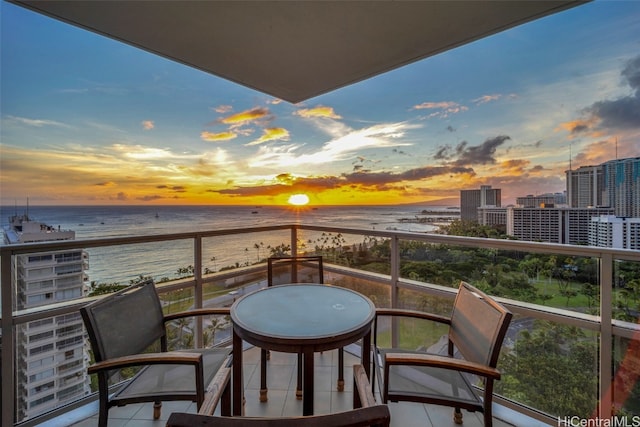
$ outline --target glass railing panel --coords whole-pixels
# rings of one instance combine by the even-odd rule
[[[291,254],[291,230],[275,230],[267,232],[259,232],[202,238],[202,256],[203,274],[226,271],[242,267],[250,266],[262,263],[266,263],[266,259],[270,256],[285,254]]]
[[[408,289],[400,289],[398,292],[398,308],[421,311],[450,317],[453,305],[453,295],[449,298],[447,297],[437,296],[424,291]]]
[[[194,289],[191,287],[181,288],[181,289],[159,292],[159,298],[165,314],[176,313],[191,309],[194,307]]]
[[[614,337],[613,346],[613,408],[615,415],[640,418],[640,334],[632,339],[618,337]]]
[[[166,324],[169,350],[173,350],[194,348],[198,346],[196,336],[199,327],[202,334],[202,347],[208,348],[231,340],[231,321],[228,315],[212,315],[208,316],[187,317],[176,319]],[[161,294],[161,299],[163,303],[168,300],[173,300],[172,308],[165,306],[165,313],[172,313],[180,311],[187,311],[193,307],[193,288],[186,288]],[[214,294],[209,292],[205,292],[206,297],[202,304],[204,308],[229,306],[232,301],[232,297],[226,289],[223,293]],[[207,285],[206,288],[211,289],[214,285]]]
[[[378,316],[376,336],[376,345],[381,348],[396,348],[411,351],[422,351],[434,354],[447,355],[448,341],[446,338],[447,330],[446,325],[421,319],[384,316]]]
[[[519,316],[514,316],[500,355],[498,366],[502,373],[502,379],[495,383],[495,392],[522,405],[530,407],[554,417],[577,417],[584,420],[597,413],[598,397],[598,368],[599,334],[592,331],[562,324]]]
[[[86,273],[90,281],[90,295],[97,288],[104,287],[98,292],[108,293],[136,282],[142,278],[151,278],[158,282],[163,282],[183,277],[187,275],[193,275],[194,242],[190,239],[120,245],[88,249],[91,259],[91,268]]]
[[[298,249],[300,253],[320,255],[324,257],[325,262],[365,271],[384,274],[390,274],[391,245],[389,239],[376,236],[325,231],[321,232],[308,230],[303,230],[298,233]]]
[[[15,338],[15,413],[17,422],[22,422],[48,412],[73,400],[85,397],[91,390],[90,381],[86,374],[88,353],[85,344],[85,332],[80,316],[73,316],[69,314],[43,318],[30,322],[18,325],[14,328]],[[74,383],[73,387],[69,387],[69,373],[72,369],[74,372],[72,378]],[[69,318],[75,319],[72,323]]]
[[[520,251],[502,250],[486,247],[468,247],[426,243],[417,241],[401,240],[400,245],[400,276],[405,279],[458,288],[460,281],[466,281],[493,296],[508,298],[513,300],[584,313],[599,314],[599,273],[598,260],[594,258],[553,254],[524,253]]]
[[[383,284],[351,276],[343,275],[331,272],[332,273],[325,273],[325,283],[350,289],[360,293],[368,297],[373,302],[376,307],[390,307],[391,303],[391,296],[389,284]]]
[[[612,297],[613,311],[612,315],[614,319],[636,324],[640,323],[640,262],[625,260],[615,260],[613,270],[613,293]]]

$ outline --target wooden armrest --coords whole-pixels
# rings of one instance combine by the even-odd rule
[[[385,370],[388,365],[401,365],[424,366],[429,366],[446,369],[461,371],[499,380],[501,376],[500,371],[489,366],[461,359],[431,354],[403,353],[385,353]]]
[[[162,352],[160,353],[147,353],[118,357],[95,363],[88,368],[88,373],[91,374],[104,370],[119,369],[131,366],[157,364],[188,364],[195,365],[202,364],[202,353],[178,352]]]
[[[195,309],[174,313],[168,314],[163,317],[165,322],[181,318],[187,317],[209,315],[230,315],[230,308],[226,307],[217,307],[213,308],[207,308]]]
[[[446,324],[450,324],[451,322],[450,318],[445,316],[420,311],[412,310],[401,309],[381,308],[376,308],[376,317],[381,316],[391,316],[408,317],[421,319],[433,321]]]
[[[231,366],[224,366],[216,374],[207,388],[203,402],[197,414],[208,415],[212,415],[221,399],[226,387],[229,383],[231,376]]]
[[[355,388],[354,393],[357,393],[359,397],[359,406],[367,408],[365,407],[375,406],[376,404],[375,398],[372,392],[370,384],[366,373],[363,366],[359,364],[353,365],[353,371]]]

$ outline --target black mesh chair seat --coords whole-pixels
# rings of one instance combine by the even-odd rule
[[[500,379],[500,373],[496,367],[500,350],[512,316],[510,312],[490,297],[469,284],[461,282],[450,317],[410,310],[381,308],[377,310],[374,326],[374,368],[372,382],[378,381],[383,402],[392,401],[409,401],[454,407],[454,422],[462,423],[462,409],[483,412],[485,426],[492,426],[492,412],[493,382]],[[435,354],[424,351],[414,351],[398,348],[382,348],[377,345],[377,332],[380,317],[436,322],[448,326],[447,343],[447,354]]]
[[[111,401],[149,401],[149,395],[161,398],[160,400],[190,400],[197,394],[195,372],[194,367],[187,365],[170,365],[161,364],[145,366],[136,374],[135,378],[127,383],[111,397]],[[180,352],[199,353],[203,354],[203,383],[206,385],[210,383],[219,370],[228,360],[231,350],[226,348],[219,349],[193,349]]]
[[[402,395],[406,398],[401,400],[410,400],[413,395],[418,403],[427,399],[433,402],[438,400],[451,401],[457,401],[460,406],[465,408],[482,406],[482,401],[474,390],[472,381],[475,377],[454,369],[444,369],[436,367],[403,365],[393,365],[388,367],[389,377],[387,387],[390,396]],[[420,351],[409,351],[405,349],[379,349],[381,370],[384,371],[384,362],[388,354],[414,354],[418,356],[428,354]]]
[[[95,363],[88,368],[88,374],[97,374],[99,398],[99,427],[107,426],[109,407],[133,403],[154,402],[154,419],[159,419],[162,401],[181,400],[195,401],[200,408],[209,389],[221,390],[220,398],[223,402],[222,414],[230,414],[229,366],[231,362],[231,350],[227,348],[195,349],[168,351],[167,322],[185,317],[208,315],[229,315],[229,308],[200,309],[164,315],[153,281],[147,281],[106,296],[80,309],[90,340]],[[138,370],[130,379],[123,381],[121,387],[112,393],[109,389],[109,380],[125,368],[133,368]]]

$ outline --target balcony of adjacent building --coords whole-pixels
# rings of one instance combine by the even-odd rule
[[[283,251],[296,255],[315,253],[325,258],[325,283],[357,290],[371,299],[379,307],[398,307],[447,314],[460,279],[476,284],[497,298],[515,314],[497,365],[504,373],[494,392],[495,418],[505,425],[556,425],[562,417],[581,417],[640,416],[639,355],[640,252],[627,250],[388,231],[350,229],[296,224],[229,230],[202,230],[198,232],[2,246],[1,250],[2,283],[11,283],[14,256],[81,246],[91,254],[94,266],[112,265],[111,276],[102,278],[106,286],[115,282],[125,285],[142,277],[154,277],[166,313],[192,307],[229,306],[237,299],[266,285],[266,257]],[[3,425],[47,425],[51,423],[90,425],[97,413],[96,393],[81,393],[74,399],[41,416],[15,419],[16,409],[22,407],[16,383],[27,378],[28,367],[17,354],[24,346],[12,344],[23,335],[16,330],[53,319],[77,319],[78,308],[100,295],[16,311],[14,288],[2,286],[2,379]],[[256,377],[246,376],[247,415],[299,415],[297,403],[291,401],[290,379],[295,360],[281,353],[273,363],[278,393],[265,405],[251,399]],[[438,416],[450,414],[447,409],[406,404],[391,404],[394,425],[441,425]],[[229,322],[225,326],[193,328],[175,341],[195,346],[229,345]],[[346,409],[351,397],[318,383],[316,406],[327,412]],[[115,425],[153,424],[147,407],[130,405],[112,410]],[[423,341],[406,344],[418,347],[439,341],[442,330],[419,329],[409,334]],[[336,367],[333,351],[317,355],[319,377],[327,377]],[[136,266],[136,257],[145,256],[145,270],[121,277],[127,266],[114,260],[123,256]],[[255,372],[257,349],[247,346],[245,353],[245,371]],[[180,410],[195,410],[192,405],[167,404],[164,415]],[[350,362],[359,360],[357,347],[347,352]],[[45,351],[56,352],[59,339]],[[166,257],[169,249],[180,256]],[[73,342],[75,352],[84,343]],[[219,253],[224,247],[225,261]]]

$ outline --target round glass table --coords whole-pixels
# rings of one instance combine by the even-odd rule
[[[362,363],[368,370],[370,359],[371,327],[375,314],[375,306],[367,297],[352,290],[328,285],[314,284],[289,284],[266,288],[247,295],[237,300],[231,307],[231,317],[233,324],[233,415],[241,415],[242,389],[242,340],[246,341],[263,349],[292,353],[301,353],[303,357],[303,415],[313,415],[314,359],[314,353],[339,348],[363,338],[362,353]]]

